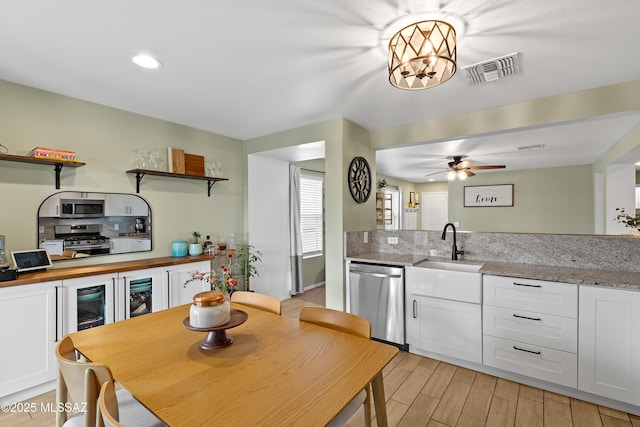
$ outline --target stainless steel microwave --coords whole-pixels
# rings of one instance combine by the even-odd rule
[[[96,218],[104,216],[104,200],[76,199],[60,199],[60,218]]]

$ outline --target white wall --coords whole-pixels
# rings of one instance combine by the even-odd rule
[[[615,217],[620,213],[614,209],[619,208],[624,208],[627,214],[632,215],[635,213],[635,166],[632,164],[609,164],[606,169],[606,182],[605,225],[605,234],[624,234],[628,233],[632,230],[623,224],[616,222]]]
[[[262,252],[262,262],[256,266],[260,275],[251,278],[250,286],[253,291],[274,296],[282,300],[288,299],[291,286],[289,259],[289,217],[288,213],[289,169],[289,162],[253,155],[248,155],[248,216],[247,220],[248,240],[255,248]]]

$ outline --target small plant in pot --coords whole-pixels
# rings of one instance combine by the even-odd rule
[[[189,245],[189,255],[194,256],[202,254],[202,245],[200,242],[201,235],[200,233],[196,231],[192,231],[193,242]]]

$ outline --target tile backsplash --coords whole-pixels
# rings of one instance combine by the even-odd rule
[[[493,261],[566,267],[632,271],[640,272],[640,237],[609,235],[578,235],[462,232],[457,233],[457,248],[464,251],[463,259],[475,261]],[[441,240],[441,232],[433,231],[407,231],[369,230],[368,243],[364,243],[364,231],[345,232],[345,255],[350,256],[373,252],[405,254],[422,254],[429,256],[431,250],[437,251],[439,256],[450,257],[453,236],[450,230],[447,234],[445,241]],[[397,238],[398,244],[389,244],[389,237]]]

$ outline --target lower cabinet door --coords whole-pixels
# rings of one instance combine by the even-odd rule
[[[577,388],[577,357],[576,353],[570,353],[510,340],[484,335],[483,358],[485,365],[524,375],[546,381],[570,387]]]
[[[211,269],[211,263],[207,261],[185,264],[166,267],[163,271],[163,281],[167,289],[166,294],[168,298],[167,305],[169,308],[193,302],[193,296],[197,293],[210,290],[210,284],[202,280],[190,280],[192,272],[209,272]]]
[[[57,314],[56,299],[56,288],[60,287],[61,281],[0,288],[0,348],[0,398],[46,382],[56,377],[57,367],[55,356]]]
[[[407,340],[411,347],[427,351],[478,363],[482,363],[482,345],[481,308],[479,304],[466,303],[435,298],[415,296],[409,300],[410,305],[407,309],[408,318],[407,333]]]
[[[637,329],[640,325],[640,292],[601,287],[580,286],[579,355],[580,360],[578,389],[635,405],[640,405],[640,333]]]

